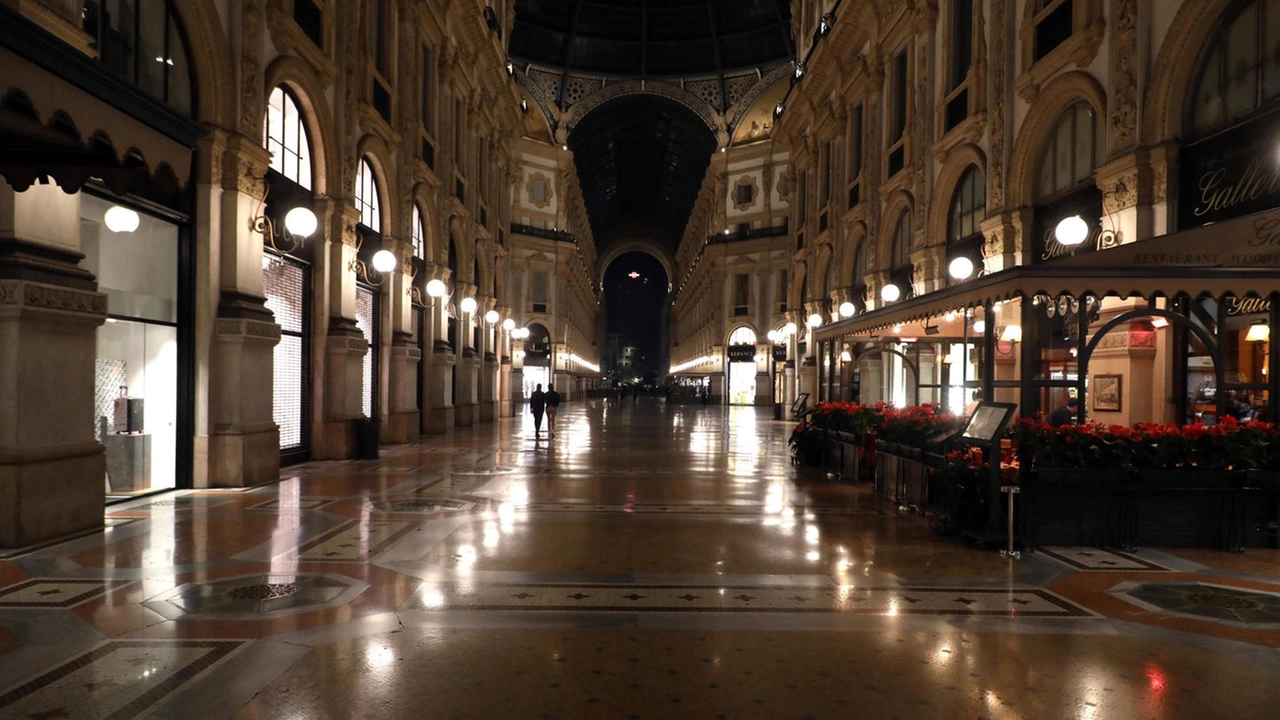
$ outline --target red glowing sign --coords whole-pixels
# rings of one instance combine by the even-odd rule
[[[634,279],[638,279],[640,276],[639,272],[633,271],[627,275],[631,278]]]

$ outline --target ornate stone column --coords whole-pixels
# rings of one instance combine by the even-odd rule
[[[496,338],[498,327],[491,325],[483,319],[485,315],[496,307],[496,298],[478,298],[478,302],[476,323],[480,329],[481,347],[477,349],[481,362],[479,372],[479,420],[489,422],[494,420],[497,412],[499,373],[498,359],[496,353]]]
[[[455,350],[456,356],[456,395],[453,399],[455,414],[455,425],[459,427],[469,427],[475,424],[478,414],[479,395],[478,388],[480,359],[477,349],[474,345],[474,324],[481,311],[478,297],[476,310],[470,313],[463,312],[459,306],[462,299],[469,297],[476,298],[477,287],[469,283],[457,282],[454,298],[454,304],[457,309],[456,337],[458,346]]]
[[[388,361],[388,391],[384,426],[380,440],[383,444],[399,444],[415,442],[419,439],[421,422],[417,394],[417,381],[422,353],[413,338],[412,317],[412,299],[408,292],[413,278],[410,273],[413,250],[411,243],[384,237],[383,246],[397,255],[397,268],[387,280],[390,310]]]
[[[328,296],[328,322],[325,346],[321,422],[313,439],[313,456],[317,459],[343,459],[353,457],[356,449],[354,421],[362,417],[363,357],[371,349],[356,324],[356,278],[350,263],[355,259],[358,242],[355,228],[359,218],[359,211],[350,203],[334,202],[328,217],[329,237],[324,244],[329,268],[327,292]]]
[[[985,270],[988,274],[1015,267],[1025,262],[1028,249],[1034,246],[1030,241],[1029,234],[1033,226],[1031,209],[1023,208],[1001,213],[988,218],[980,224],[985,238],[983,253]]]
[[[265,176],[271,157],[258,141],[239,134],[228,137],[222,166],[221,231],[215,238],[219,257],[219,295],[210,360],[209,389],[209,432],[206,479],[209,487],[244,487],[263,483],[279,478],[279,430],[273,419],[274,350],[282,331],[265,305],[262,269],[263,237],[252,229],[265,193]]]
[[[81,259],[80,195],[66,193],[54,185],[37,184],[20,193],[0,179],[0,547],[19,547],[102,525],[106,470],[104,450],[94,434],[96,331],[107,316],[107,297],[97,292],[95,276],[79,266]]]
[[[501,327],[501,323],[512,317],[511,307],[497,307],[500,316],[499,325],[495,330],[496,346],[498,358],[498,382],[497,387],[498,417],[512,417],[512,382],[514,378],[511,346],[513,342],[508,331]]]
[[[422,332],[426,333],[423,345],[428,350],[420,366],[421,378],[423,385],[422,432],[428,434],[441,434],[454,425],[455,420],[452,394],[452,375],[455,359],[455,349],[448,345],[446,329],[449,315],[450,297],[432,298],[428,296]],[[424,270],[427,280],[437,279],[447,283],[451,274],[447,268],[428,262]]]
[[[910,254],[910,260],[913,265],[913,292],[916,296],[942,289],[946,283],[946,245],[934,245],[918,250]]]

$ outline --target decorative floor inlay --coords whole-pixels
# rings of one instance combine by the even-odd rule
[[[131,524],[139,520],[135,518],[125,518],[106,516],[104,520],[104,527],[86,530],[72,535],[56,538],[32,545],[16,548],[0,549],[0,561],[16,559],[23,556],[83,538],[101,534],[106,530]]]
[[[601,503],[579,502],[535,502],[523,506],[533,512],[589,512],[596,513],[673,514],[751,515],[776,514],[762,504],[743,504],[655,503]],[[796,508],[795,514],[812,513],[816,515],[876,515],[874,508]]]
[[[1035,588],[1015,589],[925,588],[834,586],[822,588],[799,586],[672,586],[666,585],[446,583],[426,582],[404,607],[413,610],[506,610],[626,612],[751,612],[846,613],[890,616],[911,614],[1004,616],[1009,617],[1093,617],[1092,613],[1046,590]]]
[[[1117,586],[1110,591],[1115,596],[1156,613],[1168,614],[1252,627],[1280,627],[1280,594],[1230,586],[1206,583],[1141,583],[1127,582]]]
[[[516,473],[516,468],[505,466],[474,466],[472,467],[460,467],[449,470],[449,473],[455,475],[495,475]]]
[[[232,503],[234,498],[224,495],[222,496],[178,496],[158,499],[132,507],[122,508],[118,514],[180,512],[186,512],[198,509],[208,509]]]
[[[303,548],[299,555],[300,559],[311,561],[359,561],[375,554],[418,524],[417,522],[371,520],[366,522],[355,522],[329,537],[323,538]]]
[[[206,582],[188,583],[145,601],[144,605],[171,620],[193,615],[250,618],[288,614],[324,607],[338,606],[351,601],[369,586],[363,583],[340,575],[319,573],[301,573],[294,575],[290,574],[245,576]]]
[[[1036,551],[1078,570],[1097,571],[1142,571],[1171,572],[1170,568],[1138,557],[1134,554],[1112,550],[1076,547],[1041,547]]]
[[[33,578],[0,590],[0,608],[69,608],[101,595],[113,589],[129,583],[123,580],[39,578]]]
[[[111,640],[64,664],[52,669],[21,685],[0,693],[0,716],[8,718],[31,718],[49,720],[57,718],[132,718],[142,713],[238,648],[242,642],[210,640],[140,641]]]
[[[299,498],[292,499],[282,504],[279,499],[275,499],[251,506],[247,509],[261,510],[266,509],[280,509],[284,510],[297,509],[316,509],[335,501],[330,498]]]
[[[368,504],[374,512],[385,513],[433,513],[462,511],[474,507],[476,503],[445,498],[402,498],[372,501]]]

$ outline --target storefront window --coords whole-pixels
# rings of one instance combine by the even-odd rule
[[[309,388],[306,329],[308,295],[307,290],[308,266],[292,258],[268,253],[264,253],[264,293],[267,307],[281,327],[281,339],[273,351],[273,420],[279,426],[281,452],[304,450],[308,446],[309,432],[309,407],[305,396]]]
[[[376,316],[377,300],[376,291],[364,286],[358,286],[356,294],[356,317],[357,325],[368,344],[368,348],[364,356],[362,374],[362,409],[366,418],[375,418],[376,406],[376,396],[375,377],[378,364],[377,359],[378,342]]]
[[[85,268],[97,277],[100,291],[108,296],[108,321],[97,331],[94,422],[97,437],[106,447],[108,497],[115,497],[176,487],[178,391],[178,331],[177,327],[178,225],[138,212],[136,229],[130,232],[111,232],[104,219],[109,210],[116,215],[136,212],[98,197],[81,193],[81,241]]]

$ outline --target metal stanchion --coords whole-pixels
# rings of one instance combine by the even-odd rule
[[[1007,517],[1007,549],[1001,551],[1001,555],[1015,560],[1020,559],[1021,552],[1014,549],[1014,496],[1020,493],[1020,487],[1016,485],[1005,485],[1000,487],[1001,492],[1005,493],[1007,497],[1008,512]]]

